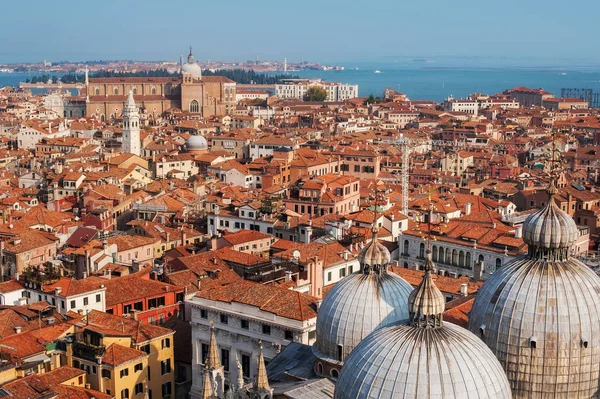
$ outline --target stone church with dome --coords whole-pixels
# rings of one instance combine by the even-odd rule
[[[201,67],[196,63],[190,47],[190,51],[186,63],[181,62],[181,71],[180,76],[166,77],[130,77],[86,78],[86,84],[81,94],[86,96],[86,116],[95,116],[102,121],[120,117],[128,97],[129,90],[133,93],[136,102],[142,114],[151,122],[166,111],[177,109],[205,118],[216,115],[227,115],[233,113],[236,103],[236,82],[222,76],[202,76]]]

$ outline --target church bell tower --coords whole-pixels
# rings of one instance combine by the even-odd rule
[[[139,122],[140,119],[138,110],[133,97],[133,93],[130,89],[128,98],[122,113],[123,120],[122,133],[122,151],[125,153],[131,153],[140,156],[141,152],[141,146]]]

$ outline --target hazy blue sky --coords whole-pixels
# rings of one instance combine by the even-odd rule
[[[431,0],[427,1],[385,0],[363,1],[351,0],[241,1],[120,0],[82,1],[2,0],[0,62],[52,60],[134,59],[139,60],[177,60],[192,44],[197,60],[214,59],[238,60],[253,59],[257,53],[263,59],[313,60],[323,62],[341,60],[367,60],[374,57],[455,55],[462,56],[506,56],[518,59],[541,59],[548,62],[558,59],[580,62],[600,60],[596,24],[600,9],[600,0],[582,0],[575,3],[556,0],[506,0],[499,2],[480,0]]]

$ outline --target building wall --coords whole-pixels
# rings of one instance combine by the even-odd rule
[[[209,301],[199,298],[193,298],[185,304],[190,307],[192,331],[192,385],[198,390],[202,385],[202,372],[203,368],[202,353],[202,344],[208,345],[211,333],[210,324],[214,319],[216,340],[219,347],[219,352],[222,356],[222,349],[229,350],[229,371],[225,370],[226,380],[235,383],[238,377],[238,371],[236,365],[236,354],[240,362],[244,362],[243,356],[249,356],[249,374],[244,376],[248,382],[256,376],[258,357],[258,341],[262,340],[264,357],[267,362],[276,356],[281,349],[291,342],[298,342],[306,344],[313,344],[316,338],[316,318],[304,322],[280,317],[268,312],[264,312],[253,306],[237,303],[225,303]],[[240,324],[242,319],[248,321],[248,329],[243,329]],[[266,334],[263,329],[263,325],[270,326],[270,334]],[[222,323],[221,315],[227,315],[227,324]],[[226,361],[222,357],[221,361],[225,366]],[[202,309],[207,310],[203,318]]]

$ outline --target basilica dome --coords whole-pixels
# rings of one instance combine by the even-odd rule
[[[386,247],[378,242],[376,229],[373,240],[363,248],[359,256],[360,270],[344,278],[336,284],[327,295],[319,309],[317,320],[317,339],[312,351],[318,359],[316,367],[318,374],[336,377],[345,359],[359,342],[376,329],[408,318],[408,297],[413,287],[395,274],[386,272],[391,255]]]
[[[339,399],[446,398],[464,398],[509,399],[511,395],[509,384],[499,362],[481,340],[467,330],[450,323],[443,323],[442,316],[445,306],[445,298],[432,280],[433,265],[430,250],[428,250],[423,281],[411,294],[409,300],[409,322],[402,322],[376,330],[362,341],[347,358],[336,385],[334,398]]]
[[[195,62],[192,52],[191,48],[190,47],[190,52],[187,59],[187,63],[182,64],[181,68],[181,72],[184,73],[191,74],[193,78],[198,79],[200,79],[202,75],[202,70],[200,66]]]
[[[508,377],[515,398],[525,398],[547,396],[555,398],[598,397],[600,370],[600,307],[600,278],[590,268],[571,256],[571,249],[578,236],[577,227],[570,216],[555,204],[554,196],[557,191],[552,182],[549,189],[550,200],[542,209],[528,217],[523,228],[524,238],[528,246],[528,255],[517,259],[501,268],[488,279],[478,293],[470,314],[469,329],[478,336],[489,346],[501,363]]]
[[[187,140],[186,144],[188,151],[197,151],[204,150],[208,149],[208,144],[206,140],[203,136],[197,135],[193,135]]]

